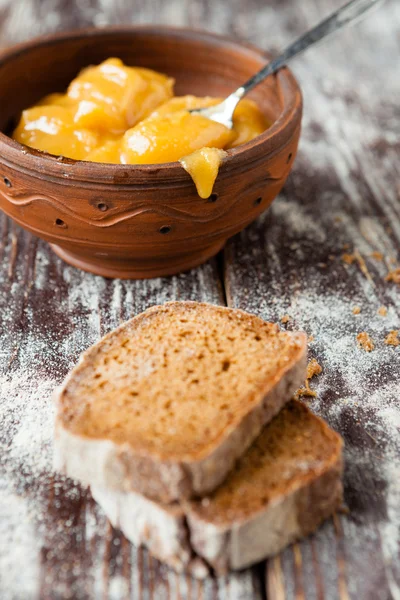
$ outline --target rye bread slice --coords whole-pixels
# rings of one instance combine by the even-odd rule
[[[340,505],[342,498],[342,439],[321,419],[312,414],[301,402],[292,400],[263,430],[249,450],[244,454],[222,485],[210,495],[202,499],[169,505],[162,505],[133,492],[122,493],[92,486],[92,495],[102,507],[113,525],[118,528],[136,545],[144,545],[158,558],[179,571],[189,570],[197,577],[204,577],[210,567],[220,574],[230,569],[241,569],[279,552],[290,543],[314,531]]]
[[[241,311],[207,304],[192,302],[174,302],[152,308],[132,319],[108,335],[85,352],[56,395],[55,467],[83,483],[121,490],[135,490],[158,501],[169,502],[210,492],[220,484],[255,438],[304,380],[306,367],[306,337],[305,333],[280,331],[278,326]]]

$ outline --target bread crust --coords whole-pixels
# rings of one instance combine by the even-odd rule
[[[286,495],[271,503],[263,510],[235,524],[216,525],[199,518],[195,509],[189,508],[186,513],[190,534],[191,546],[194,552],[200,556],[220,575],[230,570],[241,569],[278,553],[291,543],[311,533],[339,507],[343,498],[342,474],[343,468],[340,443],[340,449],[332,459],[331,463],[318,473],[314,474],[312,481],[301,481]]]
[[[274,417],[305,379],[307,339],[306,334],[298,331],[290,334],[296,345],[296,350],[283,368],[278,371],[274,379],[265,381],[263,388],[258,391],[258,401],[239,423],[226,429],[222,438],[215,443],[214,447],[209,446],[201,456],[186,457],[175,460],[164,460],[159,455],[136,452],[129,444],[117,444],[110,440],[90,438],[70,432],[60,417],[65,391],[83,367],[89,365],[93,355],[128,326],[138,322],[161,310],[180,310],[184,307],[200,310],[206,307],[209,311],[210,305],[196,302],[173,302],[153,307],[124,324],[106,336],[82,355],[79,362],[54,395],[57,406],[54,464],[56,469],[85,484],[123,491],[134,490],[163,503],[210,493],[222,482],[237,460],[248,448],[264,426]],[[251,320],[254,325],[265,323],[256,317],[239,310],[228,309],[224,307],[213,307],[217,310],[233,312],[241,318]]]
[[[241,519],[216,523],[200,517],[198,509],[200,501],[176,503],[171,506],[162,505],[133,492],[126,493],[92,487],[92,494],[115,526],[121,529],[127,538],[137,545],[144,545],[158,558],[179,572],[190,570],[195,577],[203,578],[210,568],[221,575],[229,570],[241,569],[278,553],[289,544],[311,533],[338,508],[342,500],[342,440],[319,418],[312,416],[319,421],[323,430],[330,432],[332,451],[328,460],[319,465],[311,465],[307,472],[300,468],[298,477],[286,492],[268,502],[264,507]],[[138,507],[142,519],[137,521]],[[157,510],[158,520],[153,516]]]

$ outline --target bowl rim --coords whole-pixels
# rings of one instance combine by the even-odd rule
[[[0,150],[1,162],[17,168],[22,171],[42,177],[60,179],[66,184],[76,180],[84,183],[101,185],[119,182],[124,185],[149,183],[149,176],[156,176],[156,184],[186,182],[190,177],[178,161],[165,163],[132,165],[126,164],[100,163],[61,157],[29,147],[14,140],[0,130]],[[271,53],[245,41],[199,29],[164,25],[134,24],[77,29],[47,34],[0,50],[0,66],[38,47],[58,44],[73,39],[132,33],[145,33],[156,36],[167,35],[176,38],[190,39],[240,51],[259,59],[271,59]],[[283,67],[274,77],[279,90],[284,90],[284,107],[277,120],[264,132],[249,142],[228,150],[221,164],[220,173],[229,162],[232,169],[247,170],[248,164],[273,155],[286,145],[294,133],[300,126],[303,103],[301,89],[296,79],[289,68]]]

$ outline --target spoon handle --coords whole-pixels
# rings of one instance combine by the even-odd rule
[[[230,95],[236,99],[241,98],[268,76],[274,73],[282,67],[292,58],[301,53],[330,34],[340,29],[364,14],[369,9],[383,0],[352,0],[349,2],[302,36],[285,49],[280,55],[269,63],[247,81],[246,83]]]

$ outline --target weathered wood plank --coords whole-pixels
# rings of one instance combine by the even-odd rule
[[[120,599],[125,598],[162,599],[173,598],[206,599],[259,597],[259,582],[252,571],[234,576],[229,580],[208,581],[203,584],[176,575],[150,557],[145,550],[132,548],[120,533],[113,530],[88,493],[72,482],[54,475],[51,468],[53,411],[50,396],[82,351],[122,321],[154,304],[174,299],[195,299],[221,304],[224,299],[215,261],[181,276],[143,282],[111,281],[76,270],[62,263],[45,244],[12,225],[5,216],[0,216],[2,260],[0,271],[0,396],[2,420],[1,439],[1,458],[2,482],[0,494],[2,544],[0,550],[0,595],[2,599],[61,598],[87,599],[94,598]]]
[[[266,592],[272,600],[296,598],[397,598],[400,575],[398,551],[399,501],[395,438],[397,413],[394,404],[398,349],[383,345],[383,336],[398,325],[399,289],[383,281],[391,257],[399,249],[399,81],[393,74],[398,71],[400,7],[393,1],[359,28],[299,61],[294,68],[303,85],[305,100],[304,134],[299,159],[285,192],[270,213],[232,243],[226,252],[226,280],[229,303],[257,312],[267,318],[280,318],[285,311],[293,317],[289,327],[302,326],[316,338],[310,345],[312,353],[325,368],[317,383],[318,399],[311,405],[344,434],[347,444],[346,499],[352,514],[325,525],[316,535],[266,565]],[[51,475],[52,390],[74,363],[81,351],[118,323],[154,303],[179,298],[203,299],[217,303],[224,301],[215,262],[183,276],[146,283],[110,281],[84,274],[63,265],[46,247],[2,218],[0,225],[0,362],[2,423],[0,464],[5,478],[0,490],[1,598],[201,598],[259,598],[262,593],[257,569],[202,584],[175,575],[140,549],[132,548],[118,532],[113,531],[87,492]],[[268,49],[278,48],[342,1],[311,2],[246,0],[227,3],[177,0],[168,1],[79,0],[1,0],[0,5],[1,46],[46,32],[106,23],[153,22],[201,27],[246,38]],[[365,259],[370,278],[356,266],[341,263],[344,243],[356,248]],[[355,334],[366,328],[378,346],[369,356],[356,349]],[[372,259],[369,254],[376,249],[384,254],[388,264]],[[380,303],[389,307],[388,318],[375,315]],[[359,317],[352,316],[351,309],[356,302],[363,309]]]
[[[394,260],[399,261],[399,222],[400,210],[398,185],[400,124],[397,100],[400,86],[390,75],[399,56],[400,7],[393,3],[357,29],[349,31],[338,40],[303,59],[295,68],[303,85],[305,100],[305,120],[299,156],[284,192],[266,215],[231,242],[225,252],[225,272],[228,303],[276,321],[286,314],[291,317],[287,327],[304,329],[315,338],[310,344],[310,356],[317,358],[324,370],[314,385],[319,397],[310,401],[310,406],[325,417],[346,439],[345,498],[351,513],[326,524],[314,537],[285,551],[280,557],[269,562],[266,570],[267,592],[271,598],[330,598],[353,599],[398,598],[400,593],[400,543],[399,378],[400,370],[399,349],[383,344],[388,331],[400,328],[400,289],[384,279]],[[299,23],[280,22],[279,36],[293,28],[297,31],[316,21],[330,8],[331,2],[297,4]],[[356,334],[366,330],[375,342],[375,349],[369,354],[357,347]],[[343,262],[342,254],[355,252],[358,258],[350,266]],[[389,310],[385,318],[376,313],[382,304]],[[358,317],[351,312],[356,304],[362,308]],[[383,260],[372,256],[373,252],[383,253]]]
[[[14,435],[27,438],[18,452],[28,454],[27,444],[32,444],[31,453],[38,445],[45,452],[39,469],[14,455],[11,427],[4,432],[6,483],[4,503],[10,501],[19,468],[27,471],[21,481],[25,493],[19,499],[27,519],[13,535],[11,529],[14,515],[10,513],[6,530],[12,551],[31,565],[32,576],[20,578],[18,569],[10,570],[2,594],[24,598],[44,597],[105,598],[234,598],[258,597],[260,592],[259,580],[252,572],[232,577],[228,593],[223,583],[209,581],[202,584],[177,576],[155,561],[142,549],[131,548],[119,533],[111,531],[104,517],[88,495],[71,482],[52,478],[50,465],[52,412],[49,397],[51,391],[75,362],[81,351],[119,323],[151,305],[175,299],[193,299],[219,303],[225,300],[214,261],[190,274],[149,282],[131,282],[109,281],[78,272],[64,265],[50,253],[46,245],[33,239],[3,218],[3,232],[0,250],[4,256],[0,279],[2,304],[1,367],[6,391],[4,414],[8,425],[16,423]],[[197,21],[183,7],[183,3],[141,3],[134,12],[130,3],[124,2],[58,2],[3,2],[1,17],[2,46],[55,30],[132,21],[149,22],[158,14],[157,21],[177,25],[181,21],[177,15],[186,12],[181,24]],[[34,400],[42,403],[38,408],[41,428],[31,440],[19,421],[32,409],[27,405]],[[29,535],[23,551],[17,537]],[[18,412],[13,403],[16,396],[22,397]],[[26,495],[25,480],[35,483]],[[8,563],[4,554],[1,565]]]

